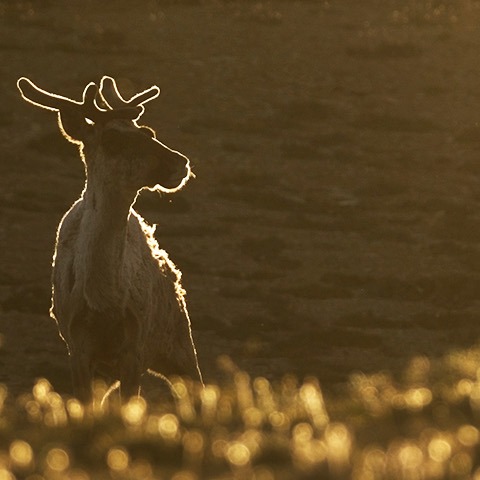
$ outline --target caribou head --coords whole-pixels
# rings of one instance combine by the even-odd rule
[[[145,110],[145,104],[159,96],[160,90],[157,86],[153,86],[133,96],[127,100],[122,97],[114,79],[106,75],[100,81],[100,89],[93,81],[84,88],[81,102],[43,90],[27,78],[23,77],[18,80],[17,85],[24,99],[38,107],[57,112],[59,127],[65,138],[69,141],[79,145],[82,157],[86,165],[87,183],[91,178],[99,185],[112,185],[132,195],[142,188],[170,192],[180,189],[188,180],[191,175],[190,164],[188,158],[157,140],[155,130],[137,123]]]

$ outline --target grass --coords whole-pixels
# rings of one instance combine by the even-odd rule
[[[264,378],[251,379],[226,357],[219,358],[221,385],[207,385],[205,390],[182,378],[172,379],[179,398],[147,403],[141,396],[121,405],[112,400],[101,407],[99,400],[105,392],[105,384],[96,384],[94,403],[85,406],[72,398],[63,398],[53,390],[47,380],[40,378],[31,392],[11,399],[5,386],[0,387],[0,478],[5,480],[94,479],[170,479],[174,480],[241,479],[408,479],[479,478],[480,381],[477,376],[480,357],[480,348],[451,353],[440,360],[432,361],[425,357],[414,358],[399,380],[384,372],[372,375],[354,374],[343,391],[325,396],[316,378],[309,378],[301,382],[289,374],[275,384]]]

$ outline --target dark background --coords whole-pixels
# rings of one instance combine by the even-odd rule
[[[106,74],[116,77],[125,96],[158,83],[162,90],[160,100],[150,103],[143,119],[164,143],[190,156],[197,178],[175,197],[142,194],[137,206],[149,223],[158,223],[158,240],[182,270],[200,361],[208,382],[216,379],[215,357],[225,353],[250,374],[278,378],[286,373],[315,374],[328,389],[355,371],[400,370],[416,355],[437,356],[476,342],[480,316],[480,203],[479,170],[480,13],[478,1],[373,1],[169,1],[61,1],[0,2],[0,221],[0,379],[15,393],[30,389],[36,377],[48,377],[60,392],[70,392],[67,353],[48,315],[51,259],[57,223],[82,190],[85,175],[75,147],[65,142],[58,132],[55,115],[22,102],[15,85],[17,77],[27,76],[44,89],[79,99],[85,84]]]

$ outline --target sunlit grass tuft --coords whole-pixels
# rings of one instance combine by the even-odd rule
[[[30,393],[9,399],[6,387],[0,386],[0,480],[99,479],[174,479],[178,480],[227,479],[293,480],[321,478],[344,479],[409,479],[480,478],[480,348],[472,348],[466,351],[454,352],[437,361],[421,356],[412,359],[399,380],[386,372],[368,375],[361,373],[353,374],[342,392],[325,393],[316,377],[300,381],[291,374],[274,383],[263,377],[253,378],[238,369],[228,357],[220,358],[223,384],[202,387],[186,379],[172,378],[172,384],[176,395],[157,404],[135,396],[121,405],[113,394],[107,401],[101,401],[108,389],[102,382],[94,385],[94,401],[86,406],[77,400],[60,396],[46,379],[39,379]]]

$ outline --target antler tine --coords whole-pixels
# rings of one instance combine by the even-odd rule
[[[106,103],[111,109],[130,107],[138,107],[157,97],[160,93],[160,90],[158,86],[153,86],[135,95],[128,100],[125,100],[119,92],[118,87],[114,78],[108,76],[104,76],[101,81],[100,88],[101,95]]]
[[[155,85],[137,94],[130,99],[128,103],[131,105],[138,106],[142,105],[156,98],[160,95],[160,88]]]
[[[91,82],[85,88],[83,92],[83,99],[82,103],[85,110],[85,114],[95,119],[102,111],[97,105],[95,100],[98,92],[98,88],[95,83]]]
[[[100,86],[100,94],[106,105],[112,109],[121,108],[125,108],[129,103],[123,98],[119,92],[115,80],[111,77],[105,76],[101,79]]]
[[[98,90],[98,89],[95,83],[91,82],[85,88],[83,92],[83,101],[82,103],[86,105],[93,105],[95,104],[95,100]]]
[[[58,111],[68,105],[81,105],[81,103],[66,97],[51,93],[37,87],[32,81],[25,77],[20,77],[17,82],[17,86],[23,98],[27,101],[39,107],[54,111]]]

